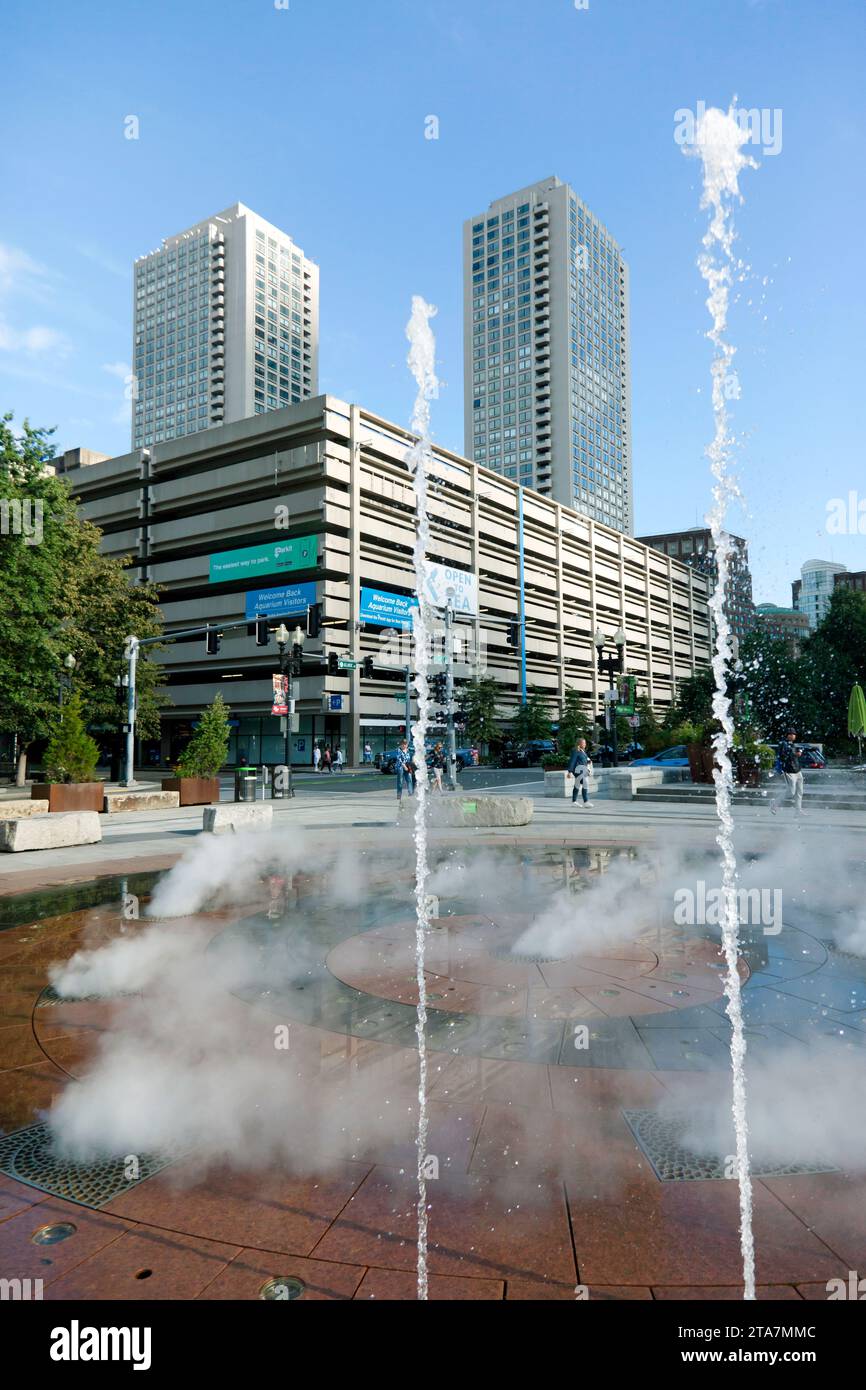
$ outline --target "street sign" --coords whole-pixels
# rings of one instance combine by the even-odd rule
[[[343,670],[354,670],[359,663],[356,660],[347,658],[340,658],[338,661],[338,669]]]
[[[628,722],[632,728],[636,729],[640,727],[641,720],[639,715],[636,714],[628,717]]]

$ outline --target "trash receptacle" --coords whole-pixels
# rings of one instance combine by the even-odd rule
[[[235,771],[235,802],[256,801],[257,772],[255,767],[237,767]]]

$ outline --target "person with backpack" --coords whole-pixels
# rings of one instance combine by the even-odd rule
[[[804,782],[799,753],[796,746],[796,731],[789,729],[784,740],[777,747],[776,768],[782,774],[793,807],[798,815],[805,815],[802,804],[803,800]],[[772,813],[776,814],[784,793],[772,801],[770,808]]]
[[[589,776],[592,769],[592,764],[586,749],[586,738],[580,738],[575,746],[568,763],[568,772],[574,776],[574,785],[572,795],[572,804],[576,803],[581,792],[584,806],[593,806],[589,799]]]
[[[408,744],[408,740],[404,738],[400,742],[396,754],[395,762],[396,782],[398,802],[398,824],[402,801],[404,785],[406,786],[410,797],[414,795],[414,766]]]

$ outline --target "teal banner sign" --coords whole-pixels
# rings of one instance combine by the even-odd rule
[[[209,582],[218,583],[253,579],[261,575],[309,569],[318,564],[318,536],[310,535],[263,544],[210,555]]]

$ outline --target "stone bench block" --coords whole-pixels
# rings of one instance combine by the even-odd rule
[[[18,799],[0,800],[0,820],[46,815],[48,811],[48,802]]]
[[[545,797],[571,797],[574,787],[574,775],[564,770],[549,770],[544,772]],[[598,782],[595,773],[590,773],[588,780],[588,789],[591,794],[597,790]]]
[[[430,825],[436,827],[464,826],[469,827],[503,827],[527,825],[532,820],[534,805],[530,797],[495,795],[476,795],[459,794],[431,795],[428,801]]]
[[[109,814],[131,811],[174,809],[179,807],[179,793],[168,791],[138,792],[129,791],[105,792],[104,801],[104,813]]]
[[[273,807],[268,803],[253,804],[224,803],[206,807],[203,813],[203,831],[216,834],[235,833],[250,830],[268,830],[272,829]]]
[[[16,852],[60,848],[100,842],[102,837],[98,812],[93,811],[46,814],[0,821],[0,852]]]

